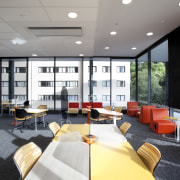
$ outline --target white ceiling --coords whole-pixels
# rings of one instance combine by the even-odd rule
[[[0,0],[0,57],[31,57],[34,53],[40,56],[78,56],[81,52],[86,56],[104,56],[133,57],[137,55],[155,42],[160,39],[180,25],[180,6],[178,6],[179,0],[134,0],[130,5],[123,5],[120,0],[38,0]],[[82,27],[82,36],[55,36],[37,37],[26,27]],[[12,44],[11,40],[16,38],[24,39],[26,43],[22,45]],[[66,14],[71,11],[78,12],[78,19],[69,19]],[[155,34],[149,37],[145,35],[146,33],[151,31]],[[113,30],[117,31],[117,35],[113,36],[109,34]],[[78,45],[75,44],[76,39],[82,41],[82,44]],[[103,47],[110,46],[110,49],[106,50]],[[131,50],[134,45],[137,49],[135,50]]]

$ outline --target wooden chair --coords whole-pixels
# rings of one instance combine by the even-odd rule
[[[37,124],[43,124],[42,118],[44,117],[42,116],[47,116],[47,112],[46,111],[42,113],[39,113],[35,116],[39,119],[38,120]],[[47,109],[47,105],[40,105],[39,104],[38,109]],[[48,125],[47,121],[45,124]]]
[[[58,123],[57,122],[53,122],[49,124],[49,127],[53,134],[54,137],[60,130],[60,127]]]
[[[158,148],[153,145],[149,143],[145,142],[142,146],[141,145],[137,151],[137,153],[148,168],[151,172],[152,173],[154,173],[154,170],[158,163],[161,157],[161,154]]]
[[[28,173],[32,168],[41,155],[42,153],[41,149],[33,142],[31,142],[19,148],[15,153],[13,157],[13,159],[19,171],[20,175],[20,176],[19,180],[23,180],[26,176]]]
[[[91,109],[91,113],[90,120],[94,121],[98,123],[99,123],[106,120],[106,118],[101,116],[100,116],[99,112],[95,109]]]
[[[120,131],[121,131],[123,135],[125,135],[130,127],[131,127],[131,124],[127,122],[124,122],[120,127]]]
[[[122,109],[122,107],[116,107],[114,111],[117,112],[121,113]],[[122,120],[122,116],[116,116],[116,120]],[[112,121],[113,120],[113,116],[108,116],[108,120]]]

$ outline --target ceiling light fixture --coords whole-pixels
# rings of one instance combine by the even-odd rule
[[[77,16],[78,16],[76,12],[69,12],[68,15],[69,18],[74,18],[72,19],[77,18]]]
[[[133,1],[131,0],[122,0],[122,3],[125,4],[129,4]]]
[[[83,42],[79,41],[74,42],[79,45],[79,44],[83,44],[81,43]]]
[[[26,43],[27,41],[24,40],[19,38],[16,38],[10,41],[14,44],[16,44],[21,45]]]
[[[106,50],[110,48],[111,47],[106,47],[103,49],[107,49]]]
[[[178,5],[180,6],[180,1]]]
[[[135,47],[130,48],[133,50],[134,50],[138,49]]]
[[[33,57],[34,55],[34,57],[38,55],[36,54],[32,54]]]
[[[149,32],[145,35],[150,36],[154,35],[153,34],[153,32]]]
[[[118,33],[115,31],[110,32],[111,35],[116,35]]]
[[[85,55],[83,54],[79,54],[80,57],[81,55],[81,57]]]

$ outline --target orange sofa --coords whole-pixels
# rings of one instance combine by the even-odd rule
[[[145,106],[141,106],[141,109],[139,113],[137,113],[137,120],[140,122],[144,124],[149,124],[150,122],[150,115],[151,109],[153,109],[157,107],[155,106],[151,106],[145,105],[147,106],[143,105]]]
[[[138,103],[136,102],[127,102],[127,114],[130,116],[135,117],[138,111],[139,113],[140,111],[140,109],[138,109]]]
[[[164,108],[159,108],[155,109],[151,109],[150,122],[150,128],[155,132],[159,134],[169,134],[174,133],[176,128],[176,124],[173,122],[169,120],[162,118],[165,116],[169,116],[169,114],[168,109]]]

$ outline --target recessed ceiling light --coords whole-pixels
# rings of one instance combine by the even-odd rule
[[[111,47],[106,47],[103,49],[109,49]]]
[[[37,56],[37,54],[32,54],[32,56]]]
[[[153,34],[153,32],[149,32],[145,35],[150,36],[154,35]]]
[[[122,3],[125,4],[129,4],[133,1],[131,0],[122,0]]]
[[[83,54],[79,54],[80,57],[81,55],[81,57],[85,55]]]
[[[180,6],[180,1],[178,5]]]
[[[116,35],[118,33],[115,31],[110,32],[111,35]]]
[[[77,13],[75,12],[69,12],[68,15],[69,18],[77,18]]]
[[[26,43],[27,41],[24,40],[19,38],[16,38],[10,41],[14,44],[18,44],[21,45]]]
[[[78,44],[82,44],[82,41],[77,41],[74,43]]]
[[[133,50],[134,50],[138,49],[135,47],[130,48]]]

